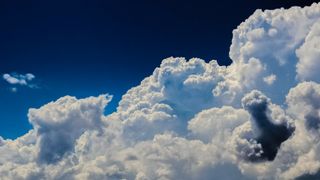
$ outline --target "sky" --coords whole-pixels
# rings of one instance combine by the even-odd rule
[[[298,1],[251,1],[214,2],[164,1],[159,2],[139,1],[66,1],[0,1],[0,8],[0,37],[0,179],[20,179],[24,180],[58,179],[110,180],[125,179],[132,180],[165,179],[205,180],[216,179],[246,180],[265,179],[319,179],[320,171],[320,2]]]
[[[287,8],[294,5],[302,6],[310,5],[313,1],[283,1],[265,0],[253,1],[249,0],[216,2],[210,1],[118,1],[102,1],[98,0],[90,1],[79,0],[75,1],[32,1],[0,1],[0,20],[1,24],[0,35],[0,74],[21,74],[32,73],[35,77],[32,81],[33,87],[9,84],[3,78],[0,82],[0,135],[5,138],[15,138],[24,134],[31,128],[27,118],[28,109],[32,107],[39,107],[44,104],[65,95],[84,97],[106,93],[113,94],[113,100],[107,108],[106,113],[114,112],[118,102],[128,89],[139,84],[142,79],[151,74],[164,58],[171,57],[198,57],[208,61],[216,58],[221,65],[228,65],[231,61],[228,56],[233,30],[257,9],[273,9],[283,7]],[[16,92],[12,92],[14,87]]]

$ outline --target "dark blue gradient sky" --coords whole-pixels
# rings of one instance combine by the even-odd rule
[[[79,98],[104,93],[114,94],[114,100],[106,110],[106,114],[114,111],[122,95],[130,88],[139,84],[142,79],[151,74],[155,67],[159,66],[161,60],[169,56],[198,57],[207,60],[216,59],[223,65],[231,63],[228,55],[233,29],[235,28],[258,8],[265,9],[271,9],[296,5],[302,6],[310,5],[313,1],[257,0],[217,1],[174,1],[170,0],[152,1],[134,1],[68,0],[40,1],[32,0],[5,0],[0,2],[0,73],[33,73],[36,77],[35,82],[40,88],[32,89],[20,86],[17,93],[13,93],[8,90],[11,86],[2,79],[0,83],[0,136],[7,138],[14,138],[23,134],[29,130],[31,126],[28,122],[27,117],[28,108],[37,107],[65,95],[73,95]]]

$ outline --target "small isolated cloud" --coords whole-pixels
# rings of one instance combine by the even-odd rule
[[[269,85],[272,85],[276,79],[276,75],[272,74],[263,78],[263,81]]]
[[[13,92],[17,92],[17,88],[15,87],[14,87],[10,89],[12,93]]]
[[[15,86],[19,85],[20,86],[26,86],[30,88],[33,88],[37,86],[33,84],[30,82],[35,79],[35,75],[34,75],[30,73],[24,74],[10,73],[12,74],[5,73],[7,74],[3,74],[3,76],[2,76],[5,81],[11,85]],[[9,89],[13,92],[17,92],[17,87],[13,87]]]

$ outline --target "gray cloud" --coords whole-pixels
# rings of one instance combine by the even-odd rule
[[[249,157],[249,159],[254,161],[261,159],[266,159],[270,161],[274,160],[274,159],[281,144],[291,136],[294,130],[294,126],[293,126],[286,121],[277,124],[277,120],[273,120],[270,114],[269,114],[271,110],[269,106],[270,106],[270,99],[269,99],[259,91],[253,91],[246,95],[242,100],[243,107],[249,112],[252,118],[254,126],[255,126],[258,132],[254,140],[254,142],[261,145],[261,154],[257,157]]]

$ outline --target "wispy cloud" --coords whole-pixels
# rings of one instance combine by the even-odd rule
[[[30,73],[24,74],[10,73],[4,73],[2,77],[5,81],[11,85],[15,86],[14,87],[10,88],[12,92],[16,92],[17,91],[17,87],[16,86],[25,86],[31,88],[38,87],[34,84],[32,84],[32,81],[36,78],[35,75],[34,75]]]
[[[12,87],[11,89],[10,87],[10,91],[14,93],[17,92],[17,88],[16,87]]]

